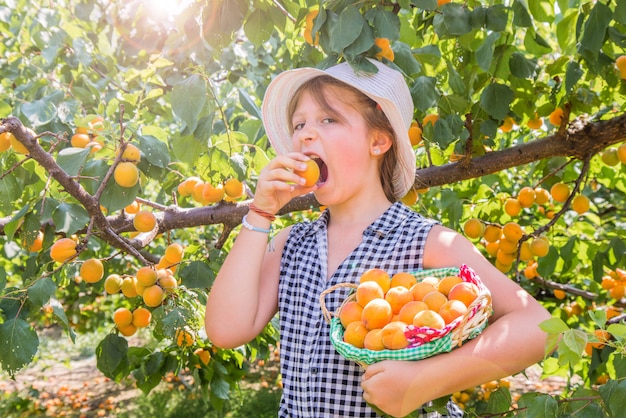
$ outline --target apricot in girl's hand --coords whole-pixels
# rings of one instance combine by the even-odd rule
[[[305,170],[301,171],[296,170],[294,173],[305,179],[304,187],[311,187],[316,184],[320,176],[320,172],[319,167],[315,161],[310,159],[305,162],[307,166]]]

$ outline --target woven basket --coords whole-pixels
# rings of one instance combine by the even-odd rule
[[[358,285],[351,283],[340,283],[325,290],[320,296],[320,304],[325,319],[330,325],[330,338],[334,348],[344,357],[365,366],[383,360],[418,360],[449,351],[460,346],[466,341],[479,335],[487,325],[488,319],[492,312],[491,294],[475,272],[465,264],[458,268],[426,269],[411,273],[419,280],[432,276],[440,279],[448,276],[459,275],[463,281],[475,284],[479,290],[479,294],[469,307],[468,311],[440,330],[427,327],[416,327],[408,324],[405,334],[410,344],[407,348],[396,350],[383,350],[377,351],[355,347],[343,341],[344,329],[339,319],[339,315],[343,306],[355,298],[354,291],[346,298],[336,312],[332,313],[327,310],[325,303],[326,295],[340,288],[349,288],[356,289]]]

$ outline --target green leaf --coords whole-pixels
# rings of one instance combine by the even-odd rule
[[[592,310],[587,312],[595,324],[598,328],[603,328],[606,323],[606,311],[602,310]]]
[[[584,25],[583,34],[580,42],[579,51],[586,50],[594,54],[597,54],[604,44],[605,35],[612,18],[612,11],[608,6],[601,2],[596,2],[590,13],[588,18]]]
[[[574,87],[582,77],[584,73],[580,66],[580,64],[576,61],[573,60],[568,62],[565,77],[565,89],[568,94],[572,92]]]
[[[600,386],[599,391],[600,394],[610,412],[612,417],[618,417],[623,416],[624,411],[626,411],[626,379],[622,379],[618,381],[611,380],[604,385]]]
[[[163,352],[158,351],[151,354],[146,358],[141,359],[141,366],[133,371],[133,376],[135,377],[137,386],[145,394],[147,394],[160,383],[164,374],[162,369],[165,363],[165,356]]]
[[[525,58],[523,54],[518,52],[514,52],[511,56],[509,60],[509,68],[513,76],[520,78],[531,78],[535,77],[537,69],[537,59],[529,59]]]
[[[520,407],[522,407],[522,405],[527,408],[526,415],[528,417],[545,417],[545,418],[558,416],[558,403],[552,396],[548,395],[537,394],[537,396],[534,396],[531,400],[527,402],[519,403]]]
[[[155,137],[150,135],[139,135],[139,140],[140,142],[139,147],[146,160],[155,166],[163,168],[167,167],[171,161],[169,151],[166,144]]]
[[[272,20],[268,17],[266,12],[261,9],[255,9],[247,18],[244,25],[244,31],[247,37],[256,45],[260,45],[267,39],[268,39],[274,29]]]
[[[623,2],[616,2],[615,7],[613,14],[613,19],[617,22],[623,25],[626,25],[626,2],[621,1]]]
[[[507,85],[496,83],[491,83],[482,92],[480,101],[481,105],[489,115],[498,120],[502,120],[509,112],[509,107],[514,98],[514,93]]]
[[[492,6],[487,9],[486,20],[486,29],[490,31],[501,32],[506,31],[506,26],[508,19],[508,13],[507,9],[504,5],[501,4]]]
[[[618,323],[619,324],[611,324],[607,327],[607,331],[616,339],[619,341],[623,342],[626,338],[626,325]]]
[[[239,97],[239,101],[244,109],[251,115],[259,119],[262,119],[261,110],[246,91],[242,89],[238,89]]]
[[[551,49],[548,43],[538,34],[531,30],[527,30],[526,34],[524,38],[524,45],[529,53],[536,56],[540,56],[550,53]]]
[[[393,45],[393,49],[395,57],[394,60],[394,64],[398,66],[405,74],[410,75],[416,74],[422,71],[422,66],[416,59],[412,52],[410,47],[406,44],[400,41],[396,41]]]
[[[424,112],[435,105],[439,97],[439,94],[436,87],[437,83],[437,79],[433,77],[421,76],[415,80],[413,85],[410,90],[414,102],[418,110]]]
[[[443,119],[439,119],[435,124],[434,129],[434,133],[433,138],[438,145],[443,149],[447,148],[452,142],[456,139],[452,130],[450,126],[447,121]],[[452,212],[449,213],[452,214]]]
[[[615,371],[617,376],[626,376],[626,357],[624,356],[615,356],[613,360]]]
[[[446,65],[448,76],[448,83],[453,92],[460,95],[466,95],[467,89],[463,79],[457,71],[452,63],[448,61]]]
[[[63,232],[67,235],[72,235],[77,231],[85,227],[85,225],[89,222],[90,218],[84,207],[76,204],[62,203],[53,211],[53,219],[57,232]]]
[[[77,59],[85,67],[89,67],[92,62],[92,48],[86,37],[84,38],[78,38],[74,39],[72,43],[73,51],[73,57]]]
[[[411,3],[413,4],[417,7],[424,10],[435,10],[437,7],[437,0],[412,0]]]
[[[504,388],[501,388],[497,390],[492,392],[489,398],[487,405],[486,412],[492,414],[503,414],[507,412],[510,408],[512,402],[511,395],[508,389]]]
[[[531,13],[536,20],[542,22],[551,22],[554,20],[553,13],[553,2],[545,0],[531,0],[528,2],[528,6]]]
[[[57,319],[62,325],[72,342],[74,343],[76,334],[70,325],[69,321],[66,315],[63,307],[59,301],[55,298],[50,298],[49,305],[53,308],[53,313]]]
[[[354,42],[344,49],[344,54],[348,57],[356,57],[371,49],[374,44],[374,38],[372,28],[366,24],[362,26],[362,31],[361,33]]]
[[[106,185],[100,200],[100,204],[106,208],[109,213],[119,210],[127,206],[133,202],[138,194],[141,187],[139,183],[132,187],[128,188],[119,186],[115,181],[111,181]]]
[[[198,74],[193,74],[181,83],[173,87],[171,95],[171,102],[172,110],[177,117],[183,121],[189,130],[193,132],[197,126],[197,122],[204,106],[207,102],[207,94],[206,96],[207,87],[206,82]]]
[[[472,28],[471,23],[471,14],[470,10],[459,3],[449,3],[441,8],[442,13],[442,17],[439,15],[435,16],[435,25],[440,37],[445,38],[451,36],[460,36],[465,34],[471,32]]]
[[[528,8],[525,1],[515,0],[512,6],[513,14],[513,24],[520,27],[531,27],[533,23],[532,18],[530,15]]]
[[[57,288],[57,287],[53,280],[49,277],[44,277],[38,279],[29,287],[27,292],[28,296],[31,301],[35,306],[40,307],[47,303],[54,294]]]
[[[228,382],[221,376],[216,374],[210,384],[211,394],[215,396],[220,399],[228,399],[229,389],[230,391],[230,386]]]
[[[127,355],[128,349],[128,344],[126,339],[115,334],[109,334],[96,346],[97,367],[105,376],[119,383],[124,378],[129,374],[129,360]]]
[[[564,345],[568,347],[572,352],[578,354],[582,353],[584,349],[587,342],[587,338],[586,334],[582,331],[577,329],[570,329],[563,333],[563,340]]]
[[[0,210],[4,213],[11,213],[13,209],[13,203],[18,200],[21,195],[22,191],[19,187],[19,185],[14,176],[3,176],[0,179]],[[30,205],[26,205],[16,213],[14,214],[10,222],[5,225],[4,232],[9,240],[13,239],[14,234],[20,225],[18,222],[30,209]]]
[[[52,101],[47,101],[42,99],[24,103],[20,107],[21,111],[34,127],[47,124],[55,118],[57,114],[57,109],[55,105]]]
[[[215,274],[211,268],[206,263],[199,261],[193,261],[180,270],[180,275],[182,284],[189,288],[195,288],[206,289],[210,288],[215,278]]]
[[[539,324],[539,326],[544,332],[554,334],[559,334],[570,330],[569,326],[565,322],[559,318],[552,318],[544,321]]]
[[[539,263],[537,270],[539,274],[543,277],[548,277],[554,274],[555,268],[559,258],[558,251],[554,247],[550,247],[548,255],[542,258],[542,263]]]
[[[32,326],[26,321],[20,318],[10,318],[0,325],[0,351],[2,354],[0,357],[0,365],[13,379],[16,372],[31,363],[38,349],[39,343],[37,334]]]
[[[206,143],[199,141],[195,135],[186,135],[184,136],[176,136],[172,138],[171,143],[172,150],[175,158],[177,161],[193,166],[197,158],[207,150]]]
[[[576,35],[576,23],[578,16],[578,11],[574,9],[574,10],[568,12],[566,16],[562,20],[558,22],[556,28],[557,39],[561,50],[565,51],[569,50],[570,47],[575,44],[576,40],[575,33]]]
[[[332,30],[330,44],[331,50],[337,53],[342,53],[344,49],[357,40],[359,36],[363,31],[363,27],[367,25],[367,23],[357,8],[352,6],[348,6],[340,14],[337,21]]]
[[[413,50],[413,53],[420,63],[424,63],[428,64],[435,65],[440,61],[442,56],[441,51],[437,45],[429,45],[422,48],[417,48]]]
[[[500,37],[500,33],[492,32],[487,37],[476,51],[475,56],[477,62],[480,68],[484,70],[485,72],[489,72],[495,49],[494,44]]]
[[[373,24],[372,25],[375,31],[375,36],[381,38],[385,38],[391,41],[397,41],[400,37],[400,20],[397,14],[393,13],[392,11],[377,8],[368,10],[366,17],[372,20]]]
[[[71,176],[77,176],[84,165],[87,158],[90,154],[90,148],[80,148],[69,147],[58,152],[57,163],[65,172]]]

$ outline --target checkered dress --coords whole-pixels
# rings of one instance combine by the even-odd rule
[[[279,417],[378,417],[363,399],[360,383],[363,370],[355,363],[340,356],[332,346],[329,337],[329,325],[324,321],[319,301],[320,294],[326,289],[338,283],[350,282],[357,283],[361,274],[369,268],[378,267],[392,274],[403,271],[414,271],[422,268],[423,251],[428,232],[436,222],[425,218],[400,203],[395,203],[378,219],[364,231],[362,241],[330,278],[326,278],[327,254],[327,226],[330,212],[324,212],[318,220],[294,225],[287,240],[282,257],[279,290],[279,309],[281,344],[281,368],[283,388]],[[350,289],[341,289],[329,293],[325,299],[327,309],[333,313],[347,296]],[[450,401],[448,408],[450,417],[463,417],[462,411]],[[438,414],[424,412],[420,417],[440,417]]]

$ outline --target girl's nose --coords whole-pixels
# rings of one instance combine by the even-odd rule
[[[301,142],[309,142],[314,140],[317,139],[318,135],[317,130],[313,127],[310,125],[305,125],[301,130],[297,132],[297,139]]]

